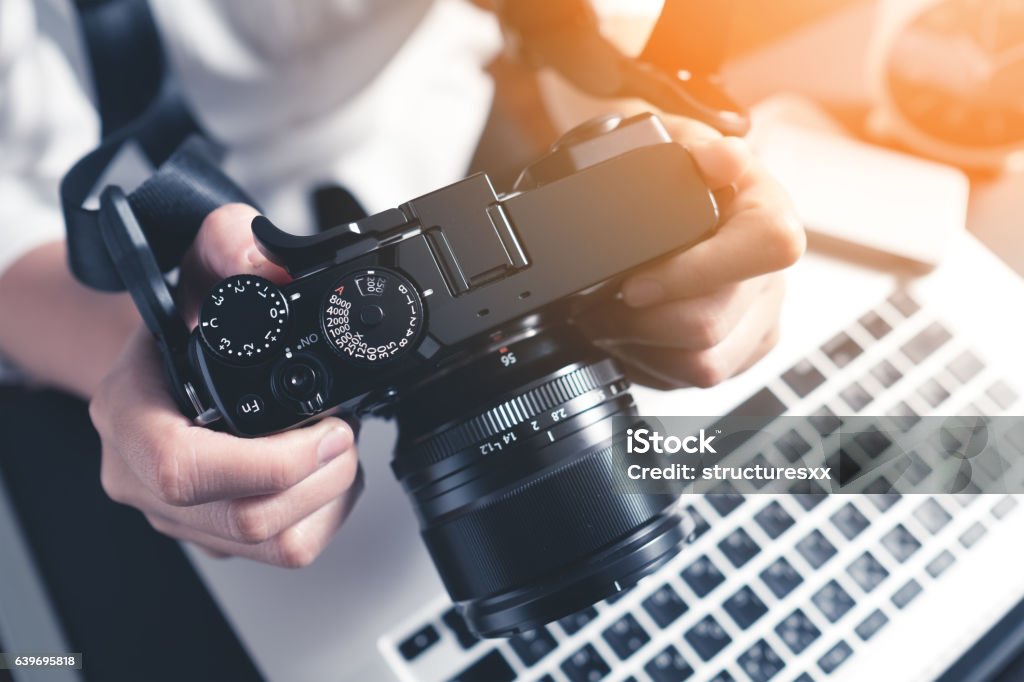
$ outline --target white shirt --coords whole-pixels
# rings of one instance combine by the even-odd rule
[[[349,189],[372,214],[462,178],[467,168],[489,109],[492,85],[482,68],[501,45],[496,19],[462,0],[150,0],[165,47],[197,117],[214,137],[229,147],[226,169],[278,225],[299,233],[310,230],[309,189],[331,180]],[[63,237],[63,222],[58,203],[58,182],[72,163],[98,143],[99,124],[88,93],[91,87],[75,75],[84,71],[69,0],[0,0],[0,273],[30,249]]]
[[[494,17],[458,0],[150,0],[162,37],[196,115],[214,136],[229,147],[228,171],[280,225],[299,232],[309,228],[308,191],[312,185],[334,180],[350,189],[372,213],[457,180],[464,175],[488,112],[492,84],[482,68],[501,43]],[[64,234],[57,198],[58,181],[70,165],[98,142],[98,122],[88,95],[64,53],[81,54],[80,46],[57,45],[74,34],[72,9],[66,0],[0,0],[0,272],[28,250]]]

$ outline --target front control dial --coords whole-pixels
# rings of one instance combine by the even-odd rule
[[[415,286],[407,279],[395,271],[384,268],[369,268],[349,273],[339,280],[325,299],[321,313],[321,322],[329,344],[342,357],[359,363],[370,364],[383,363],[401,356],[414,348],[423,328],[423,304]]]
[[[278,287],[266,279],[251,275],[237,275],[228,278],[217,284],[204,301],[200,311],[199,328],[201,337],[209,349],[220,357],[229,361],[247,363],[264,359],[285,342],[284,333],[288,319],[288,306],[284,295]]]

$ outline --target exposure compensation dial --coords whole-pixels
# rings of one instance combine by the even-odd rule
[[[284,343],[289,311],[286,299],[278,287],[266,279],[251,275],[237,275],[223,280],[208,296],[201,307],[199,323],[200,335],[210,350],[223,359],[239,363],[256,362],[264,359]]]

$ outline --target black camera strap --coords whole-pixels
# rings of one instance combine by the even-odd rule
[[[60,193],[65,222],[70,269],[81,282],[97,290],[129,291],[142,318],[159,343],[175,398],[185,412],[200,410],[194,396],[186,396],[177,363],[188,336],[164,274],[177,267],[206,216],[217,207],[232,202],[254,202],[219,169],[223,150],[206,135],[191,112],[168,62],[147,0],[76,0],[75,4],[91,73],[102,130],[101,144],[74,165],[61,182]],[[157,170],[130,194],[115,185],[103,188],[98,209],[84,206],[110,166],[130,144]]]
[[[70,264],[75,275],[89,286],[110,292],[128,288],[102,239],[100,211],[82,207],[98,181],[126,144],[134,144],[157,171],[127,197],[163,272],[177,266],[206,215],[217,206],[234,201],[252,201],[218,168],[223,151],[205,135],[189,108],[166,58],[147,0],[75,0],[102,125],[102,143],[69,171],[61,184],[61,198],[66,224]]]

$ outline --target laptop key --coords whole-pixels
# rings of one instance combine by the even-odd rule
[[[665,584],[643,601],[642,606],[654,622],[661,628],[665,628],[673,622],[688,610],[688,606],[669,584]]]
[[[954,359],[947,364],[947,370],[959,381],[965,384],[984,369],[984,363],[975,355],[970,350],[965,350]]]
[[[864,350],[845,332],[840,332],[821,347],[822,352],[832,360],[833,364],[840,368],[844,367],[861,354]]]
[[[735,678],[726,670],[722,670],[714,677],[707,681],[709,682],[735,682]]]
[[[893,422],[894,426],[904,432],[908,431],[920,421],[920,417],[914,409],[909,406],[906,402],[900,401],[891,408],[887,415]]]
[[[836,416],[834,412],[827,406],[823,406],[807,417],[812,426],[820,435],[825,436],[829,435],[837,430],[842,424],[842,420]]]
[[[921,543],[901,524],[898,525],[882,537],[882,544],[895,559],[901,563],[904,562],[918,550],[920,549]]]
[[[594,607],[589,607],[568,616],[559,619],[558,623],[567,634],[573,635],[599,615]]]
[[[870,614],[855,627],[855,631],[860,638],[864,641],[870,640],[889,620],[887,616],[879,609],[876,609]]]
[[[799,675],[798,677],[793,680],[793,682],[814,682],[814,679],[808,673],[804,672]]]
[[[729,643],[731,639],[712,616],[708,615],[687,631],[684,637],[697,654],[705,661],[710,660]]]
[[[943,551],[927,564],[926,570],[932,578],[939,578],[955,561],[955,557],[947,550],[941,550]]]
[[[1005,410],[1012,406],[1018,397],[1017,393],[1008,385],[1000,379],[990,386],[986,391],[986,395],[996,403],[1000,409]]]
[[[682,571],[681,576],[698,597],[704,597],[725,580],[724,576],[714,563],[704,554]]]
[[[959,493],[954,493],[952,496],[955,501],[962,507],[966,507],[976,501],[981,492],[977,485],[970,481]]]
[[[767,607],[749,586],[743,586],[723,603],[723,608],[741,629],[747,629],[768,611]]]
[[[626,660],[651,639],[647,633],[631,614],[627,614],[603,631],[603,637],[610,647],[621,660]]]
[[[916,365],[921,363],[952,338],[952,334],[938,322],[933,322],[926,327],[901,347],[902,353]]]
[[[682,682],[692,676],[694,671],[675,647],[670,645],[645,665],[644,669],[654,682]]]
[[[737,493],[728,485],[718,487],[714,490],[705,494],[705,498],[720,516],[725,517],[741,505],[745,499],[743,495]]]
[[[432,625],[428,624],[409,637],[402,641],[398,646],[399,651],[405,660],[410,661],[414,659],[439,641],[440,637],[436,628]]]
[[[898,290],[891,295],[887,300],[892,307],[905,317],[909,318],[920,309],[920,306],[906,291]]]
[[[446,611],[442,616],[442,620],[455,636],[460,646],[464,649],[468,649],[481,640],[470,630],[468,625],[462,615],[454,607]]]
[[[902,498],[901,494],[896,492],[892,492],[892,485],[890,481],[883,476],[876,479],[865,488],[865,496],[880,512],[886,512]]]
[[[803,557],[813,568],[818,569],[832,557],[837,553],[836,549],[825,537],[819,530],[814,530],[796,544],[796,548]]]
[[[771,391],[767,388],[763,388],[729,412],[727,416],[758,417],[774,418],[784,413],[786,409],[785,404]]]
[[[847,568],[847,572],[853,579],[866,593],[870,593],[874,589],[890,574],[887,571],[870,552],[864,552],[861,556],[854,560]]]
[[[830,469],[830,476],[832,481],[838,481],[840,485],[845,485],[851,482],[857,475],[862,470],[860,466],[845,448],[840,448],[826,459],[826,464]]]
[[[591,644],[587,644],[564,661],[560,666],[562,671],[571,682],[596,682],[611,672],[609,666]]]
[[[1002,479],[1004,475],[1008,474],[1010,466],[1006,459],[1001,452],[1010,452],[1003,446],[996,445],[995,447],[989,447],[982,457],[978,458],[977,462],[982,470],[991,478],[997,480]]]
[[[516,674],[503,655],[496,649],[491,651],[452,678],[450,682],[511,682],[516,678]]]
[[[875,311],[870,311],[858,319],[858,323],[876,339],[880,339],[889,333],[892,329],[891,325]]]
[[[847,405],[855,412],[860,412],[873,400],[873,396],[862,386],[858,383],[854,382],[840,392],[840,396]]]
[[[727,452],[734,451],[752,438],[760,434],[761,429],[777,417],[786,411],[786,406],[770,389],[766,387],[761,389],[709,427],[708,431],[713,433],[717,430],[723,432],[717,437],[716,446],[720,446]],[[757,425],[749,424],[745,428],[737,429],[732,417],[750,417],[757,418]]]
[[[775,446],[790,463],[794,462],[802,456],[811,450],[811,446],[801,434],[794,429],[791,429],[776,441]]]
[[[758,453],[747,462],[747,467],[755,469],[760,466],[762,470],[772,470],[776,468],[768,460],[763,453]],[[769,481],[763,478],[753,478],[747,482],[758,490],[762,489]]]
[[[913,485],[918,485],[932,472],[932,468],[915,452],[911,451],[905,455],[905,459],[908,465],[903,472],[903,476]]]
[[[883,360],[870,370],[871,376],[880,384],[885,388],[890,388],[902,378],[902,374],[892,363],[887,360]]]
[[[920,585],[915,579],[911,579],[892,595],[891,600],[899,609],[903,609],[915,598],[921,593],[922,589]]]
[[[854,605],[854,601],[849,595],[835,580],[831,580],[816,593],[812,597],[812,601],[831,623],[838,622]]]
[[[934,379],[929,379],[920,386],[917,391],[918,395],[928,403],[931,407],[936,408],[950,397],[950,393],[940,384]]]
[[[936,534],[949,523],[952,519],[951,515],[933,498],[929,498],[916,509],[913,513],[916,519],[932,534]]]
[[[804,359],[782,374],[782,379],[793,391],[797,395],[802,398],[805,397],[825,381],[825,377],[808,359]]]
[[[830,519],[834,526],[850,541],[867,528],[870,522],[867,519],[852,503],[848,503],[833,514]]]
[[[775,626],[775,632],[787,647],[795,654],[800,654],[821,635],[820,631],[812,622],[801,609],[797,609]]]
[[[784,662],[768,644],[762,638],[740,656],[737,661],[740,666],[753,682],[766,682],[776,676],[784,667]]]
[[[1000,520],[1010,513],[1013,509],[1017,507],[1018,503],[1016,499],[1008,495],[1004,497],[990,510],[994,517]]]
[[[810,481],[804,481],[794,484],[790,489],[790,494],[800,505],[805,511],[809,511],[825,500],[827,492],[816,484]]]
[[[973,547],[987,532],[984,526],[980,522],[975,522],[963,533],[960,535],[959,540],[966,550]]]
[[[800,575],[784,557],[780,557],[760,573],[761,579],[777,598],[782,599],[803,582],[803,578]]]
[[[840,641],[835,645],[818,660],[818,666],[827,674],[831,674],[851,656],[853,651],[849,644],[844,641]]]
[[[869,425],[861,432],[856,435],[853,440],[869,458],[875,459],[885,451],[892,443],[891,439],[874,425]]]
[[[687,511],[691,518],[694,522],[695,526],[691,536],[690,541],[694,541],[700,537],[710,529],[710,525],[701,513],[692,505],[687,505]]]
[[[754,518],[757,523],[769,538],[776,539],[780,536],[794,524],[794,520],[777,501],[772,501],[761,510],[755,514]]]
[[[746,563],[755,556],[761,549],[743,528],[738,528],[718,544],[719,549],[734,566],[738,568]]]
[[[526,667],[534,665],[557,647],[557,642],[546,628],[542,627],[535,630],[514,635],[508,639],[508,643]]]

